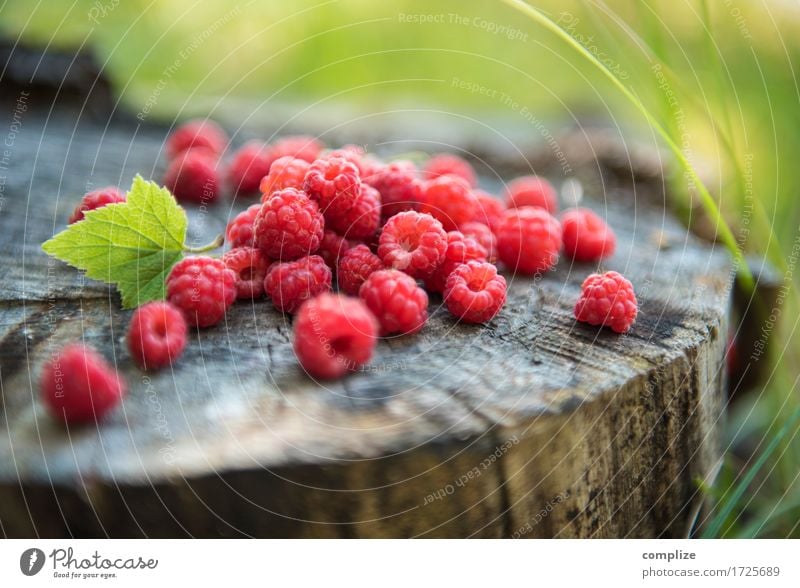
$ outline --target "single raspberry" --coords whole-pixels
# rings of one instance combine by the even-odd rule
[[[323,158],[330,159],[335,157],[344,159],[355,165],[358,170],[362,180],[375,174],[382,165],[381,162],[374,157],[366,153],[365,149],[360,146],[351,144],[324,153]]]
[[[294,313],[305,300],[315,297],[324,292],[329,292],[332,287],[332,272],[319,255],[311,255],[294,261],[275,264],[269,270],[264,281],[264,289],[277,309],[287,313]]]
[[[495,317],[506,302],[506,281],[504,277],[498,274],[496,267],[491,263],[478,261],[470,261],[465,264],[459,265],[448,277],[444,291],[444,301],[451,313],[466,323],[485,323]]]
[[[377,270],[370,274],[359,289],[359,295],[379,321],[381,335],[401,334],[409,334],[418,332],[426,323],[428,316],[427,308],[428,304],[428,295],[416,282],[411,276],[397,270]]]
[[[223,263],[236,274],[236,290],[238,299],[249,300],[260,298],[264,293],[264,281],[270,261],[265,257],[259,249],[248,247],[237,247],[226,252],[223,256]]]
[[[105,206],[109,204],[121,203],[126,201],[126,196],[116,186],[109,186],[104,188],[88,192],[82,197],[81,201],[70,216],[68,220],[70,224],[83,220],[85,213]]]
[[[585,279],[581,288],[581,294],[574,308],[574,314],[577,320],[594,325],[602,325],[607,326],[617,333],[623,333],[629,330],[637,315],[638,305],[632,285],[627,279],[617,272],[610,271],[603,274],[592,274]]]
[[[288,188],[274,193],[267,201],[262,204],[254,223],[256,245],[268,258],[284,261],[289,261],[317,252],[324,232],[324,220],[316,203],[307,197],[304,192],[292,188]]]
[[[300,308],[294,322],[294,351],[301,365],[313,378],[334,379],[356,370],[371,359],[377,340],[377,321],[361,300],[334,294],[322,294],[316,298],[306,301]]]
[[[453,176],[442,176],[424,184],[421,197],[420,211],[430,214],[439,220],[446,230],[454,230],[457,226],[473,219],[477,211],[478,203],[468,184],[463,179]]]
[[[217,167],[217,162],[199,149],[190,149],[172,161],[166,170],[163,182],[164,186],[168,188],[178,201],[199,204],[209,204],[215,201],[220,194]]]
[[[310,198],[316,201],[326,216],[333,216],[341,214],[352,207],[361,190],[361,185],[360,175],[356,166],[343,158],[333,157],[329,159],[319,159],[312,163],[305,177],[304,188]]]
[[[223,319],[228,308],[236,298],[236,274],[227,268],[222,260],[204,256],[187,257],[178,262],[172,269],[166,281],[167,299],[182,311],[189,324],[198,327],[207,327],[215,325]]]
[[[486,257],[489,262],[495,263],[497,258],[497,241],[495,236],[491,229],[485,224],[479,222],[471,221],[461,225],[458,230],[466,236],[474,239],[486,250]]]
[[[357,295],[361,286],[368,277],[374,272],[383,268],[383,264],[378,256],[372,253],[366,245],[361,244],[354,247],[343,254],[339,260],[337,271],[337,281],[340,291],[352,295]]]
[[[185,348],[187,340],[187,326],[185,318],[178,308],[166,302],[155,301],[146,304],[138,308],[133,314],[127,334],[127,341],[129,352],[136,362],[142,369],[153,370],[169,366],[181,356]]]
[[[354,243],[338,234],[333,231],[325,230],[317,253],[333,271],[335,270],[342,255],[354,246]]]
[[[228,166],[226,174],[228,184],[231,188],[234,194],[253,194],[258,193],[261,181],[269,172],[274,158],[270,149],[267,145],[257,141],[250,141],[237,150]]]
[[[382,208],[382,218],[387,219],[395,214],[408,210],[416,210],[420,203],[422,191],[422,182],[418,179],[416,166],[412,162],[406,161],[396,161],[380,167],[369,177],[365,178],[365,182],[373,186],[381,194]]]
[[[302,189],[304,180],[310,164],[304,160],[290,156],[284,156],[273,161],[267,173],[261,179],[259,188],[262,193],[262,202],[269,198],[273,192],[288,188]]]
[[[44,366],[40,382],[40,388],[42,400],[54,418],[69,423],[82,423],[100,419],[118,404],[127,391],[125,383],[118,375],[113,367],[106,362],[104,358],[91,347],[74,343],[66,346]]]
[[[473,168],[468,162],[459,156],[454,154],[443,153],[434,156],[429,159],[423,170],[423,177],[429,180],[437,178],[446,175],[459,177],[466,181],[470,187],[477,187],[477,177]]]
[[[375,234],[380,225],[381,215],[381,204],[380,195],[377,190],[368,185],[364,184],[355,199],[351,207],[336,214],[329,210],[326,216],[326,225],[333,230],[349,239],[359,240],[367,238]]]
[[[558,205],[556,192],[552,185],[546,179],[536,176],[522,176],[510,182],[507,187],[507,204],[509,208],[518,208],[527,206],[541,208],[553,214],[557,211]]]
[[[591,210],[584,208],[575,208],[564,212],[561,217],[564,250],[566,254],[576,261],[596,261],[613,255],[616,247],[616,238],[613,231],[604,220]]]
[[[447,246],[447,236],[440,222],[430,215],[411,211],[399,213],[388,220],[384,226],[380,235],[377,253],[385,266],[401,270],[416,278],[423,278],[432,274],[443,260]]]
[[[277,140],[271,146],[271,152],[274,160],[286,156],[304,160],[310,163],[316,160],[319,156],[324,146],[322,142],[311,136],[299,135],[287,136]]]
[[[225,241],[231,248],[242,247],[251,247],[255,246],[255,239],[254,224],[256,216],[261,208],[261,204],[255,204],[240,213],[229,222],[226,229],[226,234]]]
[[[172,160],[187,150],[197,148],[205,149],[219,156],[224,152],[228,139],[226,133],[218,124],[210,119],[188,121],[175,129],[166,141],[166,152],[168,159]]]
[[[459,231],[449,231],[447,235],[448,244],[442,261],[438,268],[431,275],[425,279],[425,287],[428,291],[441,293],[451,272],[458,266],[471,260],[486,261],[488,252],[472,237],[467,237]]]
[[[562,243],[562,232],[559,222],[542,208],[523,207],[516,209],[510,209],[506,211],[496,233],[498,258],[511,270],[523,274],[530,275],[550,269],[557,263],[559,251]]]
[[[478,205],[472,221],[479,222],[487,225],[494,232],[501,221],[506,207],[501,200],[482,190],[472,190],[478,202]]]

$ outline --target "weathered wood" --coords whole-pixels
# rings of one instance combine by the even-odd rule
[[[131,313],[120,311],[117,295],[105,286],[83,280],[71,269],[44,257],[39,244],[61,228],[78,195],[93,186],[129,182],[134,173],[160,178],[163,131],[132,127],[104,129],[56,117],[43,124],[31,116],[16,141],[0,216],[3,280],[0,284],[0,528],[5,536],[51,536],[502,537],[616,537],[677,536],[685,534],[689,511],[699,498],[694,480],[710,475],[718,458],[717,424],[720,417],[731,274],[728,255],[693,238],[663,209],[660,187],[634,173],[626,177],[574,145],[571,153],[592,205],[608,218],[619,236],[619,251],[603,267],[624,272],[636,286],[642,315],[626,337],[574,323],[571,312],[582,280],[595,267],[562,260],[557,269],[538,279],[510,278],[509,304],[488,327],[458,325],[433,297],[431,322],[419,335],[383,341],[370,368],[334,384],[316,384],[299,370],[291,349],[291,321],[264,302],[236,305],[223,325],[193,335],[185,355],[173,369],[146,375],[133,366],[122,340]],[[98,426],[66,429],[50,421],[38,400],[36,383],[42,362],[64,343],[82,338],[103,351],[126,377],[131,390],[122,407]],[[199,243],[222,231],[229,216],[249,203],[225,203],[204,211],[188,211]],[[493,167],[516,166],[499,150]],[[547,169],[547,156],[538,160],[538,170]]]

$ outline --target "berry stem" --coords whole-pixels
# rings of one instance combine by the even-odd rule
[[[184,244],[183,250],[188,253],[202,253],[210,251],[218,248],[222,246],[224,242],[224,234],[219,234],[212,242],[202,246],[198,247],[191,247]]]

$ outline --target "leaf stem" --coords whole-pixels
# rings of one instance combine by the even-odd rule
[[[224,234],[219,234],[212,242],[202,246],[198,247],[191,247],[184,244],[183,250],[188,253],[202,253],[210,251],[218,248],[222,246],[224,242]]]

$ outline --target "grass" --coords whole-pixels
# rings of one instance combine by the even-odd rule
[[[800,502],[797,370],[800,360],[796,263],[800,249],[800,168],[795,161],[800,145],[800,86],[795,74],[800,53],[800,10],[791,3],[714,2],[710,0],[514,0],[469,4],[453,0],[409,0],[378,4],[368,0],[214,3],[185,0],[155,3],[150,0],[127,0],[91,21],[92,11],[111,1],[79,0],[48,4],[27,0],[0,0],[0,28],[7,36],[56,45],[89,44],[97,49],[125,106],[137,112],[170,70],[171,74],[150,116],[167,120],[211,109],[225,96],[265,101],[264,109],[295,102],[308,103],[338,95],[354,108],[385,109],[407,105],[474,115],[503,113],[503,104],[486,96],[454,91],[449,82],[455,75],[514,97],[544,120],[569,120],[571,116],[620,120],[630,134],[657,136],[683,169],[671,179],[677,208],[697,189],[705,211],[729,249],[768,259],[785,277],[767,381],[757,390],[741,395],[730,411],[724,440],[729,452],[715,487],[707,489],[713,506],[699,521],[704,537],[800,536]],[[475,21],[509,27],[527,37],[522,41],[483,27]],[[443,22],[408,23],[405,16],[444,15]],[[653,73],[657,63],[672,94],[668,95]],[[698,176],[721,178],[705,187]],[[609,67],[598,60],[596,51],[602,52]],[[700,163],[712,173],[697,174]]]

